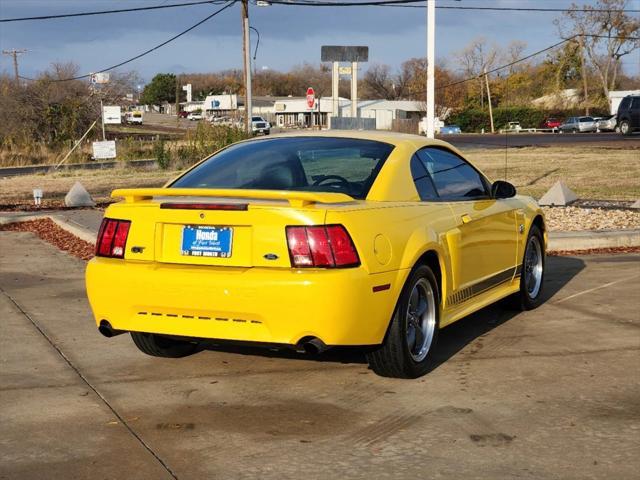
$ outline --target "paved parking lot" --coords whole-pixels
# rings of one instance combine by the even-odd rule
[[[206,351],[182,360],[153,359],[138,352],[127,335],[105,340],[96,330],[84,293],[83,262],[61,252],[28,233],[0,232],[0,479],[172,479],[327,478],[498,479],[633,479],[640,468],[640,255],[549,258],[546,303],[536,311],[517,314],[493,306],[442,331],[439,354],[441,364],[426,377],[414,381],[383,379],[372,374],[357,351],[333,351],[318,359],[266,351]]]

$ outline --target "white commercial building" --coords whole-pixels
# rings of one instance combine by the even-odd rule
[[[628,90],[626,91],[609,91],[610,113],[613,115],[617,114],[618,109],[619,105],[623,98],[629,95],[640,95],[640,90]]]
[[[376,121],[376,129],[381,130],[388,130],[392,129],[394,120],[421,120],[426,113],[426,103],[422,101],[400,100],[363,100],[358,102],[358,116],[362,118],[374,118]],[[345,105],[341,107],[341,116],[346,117],[351,117],[351,103],[350,101]]]

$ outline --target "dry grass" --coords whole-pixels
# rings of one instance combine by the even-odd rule
[[[507,179],[516,185],[519,192],[539,198],[556,180],[563,179],[582,199],[604,199],[635,200],[640,198],[640,149],[583,148],[526,148],[509,150]],[[180,172],[174,171],[154,171],[134,170],[124,166],[111,170],[62,172],[50,174],[0,178],[0,204],[32,202],[32,188],[43,188],[46,199],[61,199],[76,181],[80,181],[97,201],[107,200],[111,189],[128,187],[149,187],[160,186]],[[504,179],[504,150],[470,150],[465,154],[492,179]]]
[[[539,198],[558,180],[563,180],[581,199],[640,200],[640,148],[619,149],[591,147],[553,148],[538,147],[534,148],[509,149],[507,153],[507,172],[506,179],[515,185],[520,193]],[[493,180],[505,178],[505,150],[491,149],[466,151],[466,156]]]
[[[81,182],[97,202],[108,200],[111,191],[117,188],[150,187],[159,187],[179,174],[175,171],[151,170],[137,170],[123,166],[118,168],[92,171],[82,170],[70,172],[59,172],[51,174],[42,174],[0,178],[0,204],[19,203],[25,202],[32,203],[32,189],[37,188],[42,188],[45,200],[62,199],[77,180]]]

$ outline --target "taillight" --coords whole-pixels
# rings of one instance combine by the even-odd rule
[[[104,218],[99,230],[96,246],[96,256],[115,258],[124,258],[125,247],[131,223],[129,220],[117,220],[108,218]]]
[[[355,267],[360,265],[359,257],[351,238],[343,225],[329,225],[325,226],[286,226],[286,234],[291,262],[293,267],[319,267],[334,268]]]

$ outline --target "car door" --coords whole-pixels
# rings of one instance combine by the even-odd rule
[[[632,98],[630,109],[630,116],[629,114],[631,126],[634,129],[640,128],[640,96]]]
[[[515,272],[518,245],[517,202],[513,199],[493,199],[490,195],[490,184],[483,175],[460,156],[443,147],[427,147],[418,151],[417,155],[429,173],[440,201],[448,202],[456,223],[455,231],[449,233],[449,246],[455,269],[454,303],[461,302],[477,294],[512,278]]]

